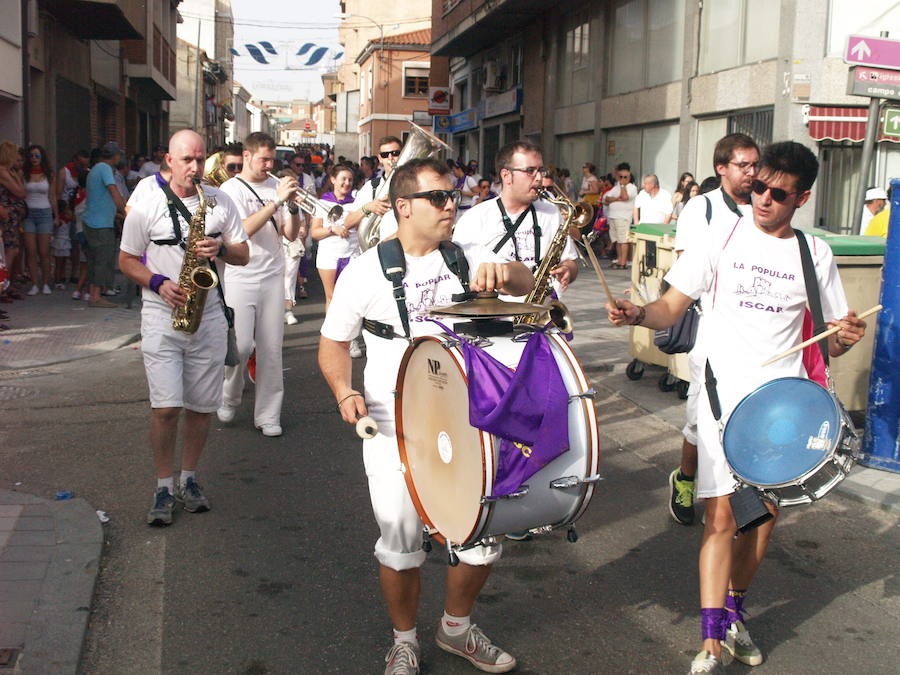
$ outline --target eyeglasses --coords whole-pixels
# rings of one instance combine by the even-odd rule
[[[526,167],[522,168],[516,167],[504,167],[511,172],[521,172],[532,178],[537,174],[542,176],[547,176],[550,172],[550,170],[544,167]]]
[[[42,158],[42,155],[39,153],[30,153],[29,157],[32,158],[38,158],[38,159]]]
[[[383,160],[389,157],[397,157],[401,154],[401,150],[391,150],[389,151],[380,152],[379,155]]]
[[[751,183],[751,190],[756,194],[762,196],[768,189],[773,200],[779,203],[783,203],[787,199],[788,195],[795,194],[799,194],[799,191],[787,191],[780,188],[771,187],[767,184],[759,180],[753,180]]]
[[[461,198],[461,191],[456,189],[451,190],[434,190],[414,193],[401,197],[405,199],[424,198],[428,199],[432,206],[439,209],[444,208],[448,200],[453,200],[454,206],[458,206]]]
[[[738,168],[740,171],[745,173],[755,171],[758,165],[756,162],[739,162],[729,161],[728,164],[732,165]]]
[[[627,174],[621,174],[616,177],[619,179],[629,179],[631,175]]]
[[[243,164],[231,163],[225,165],[226,170],[230,172],[240,172],[243,168]]]

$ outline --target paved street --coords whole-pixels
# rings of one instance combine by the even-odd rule
[[[0,489],[52,500],[57,491],[71,491],[90,517],[96,508],[109,514],[80,671],[94,675],[169,673],[380,673],[390,634],[377,586],[372,546],[377,535],[370,511],[358,439],[334,411],[333,400],[315,366],[318,329],[322,319],[321,289],[296,309],[302,323],[286,329],[284,436],[268,440],[252,428],[252,388],[233,425],[214,424],[199,477],[212,501],[212,512],[195,515],[180,511],[172,528],[151,530],[143,524],[154,486],[147,436],[148,399],[140,353],[135,344],[74,361],[0,371],[0,391],[10,392],[0,413]],[[566,300],[575,311],[577,353],[597,392],[604,480],[579,527],[580,540],[573,546],[558,532],[523,543],[508,543],[473,617],[489,636],[519,658],[519,673],[684,673],[699,644],[696,559],[701,529],[677,526],[667,514],[667,476],[678,460],[682,401],[657,389],[659,370],[649,369],[641,381],[626,380],[627,331],[611,328],[596,310],[602,302],[599,285],[585,270]],[[750,630],[768,658],[757,673],[895,673],[900,600],[898,491],[890,481],[875,502],[842,488],[817,505],[786,511],[748,602]],[[426,674],[476,672],[438,649],[431,638],[440,616],[444,558],[436,550],[428,558],[419,628]],[[611,272],[614,291],[627,287],[624,272]],[[0,607],[11,586],[0,581]],[[751,669],[737,664],[727,671],[742,674]],[[29,671],[27,644],[21,673]]]

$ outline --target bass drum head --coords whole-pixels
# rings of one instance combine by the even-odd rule
[[[396,417],[400,456],[406,468],[405,478],[411,497],[422,520],[454,543],[466,543],[478,525],[482,508],[480,501],[485,489],[485,475],[492,475],[492,467],[485,467],[482,433],[469,425],[468,394],[462,356],[457,350],[448,350],[435,338],[421,338],[408,348],[398,374]]]
[[[733,472],[746,483],[759,487],[775,487],[796,482],[829,458],[841,432],[840,411],[832,396],[827,390],[811,380],[791,377],[773,380],[763,385],[743,399],[734,410],[725,428],[723,442],[726,458]]]

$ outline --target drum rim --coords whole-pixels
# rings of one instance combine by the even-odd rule
[[[833,461],[840,446],[840,439],[844,437],[845,430],[849,428],[846,421],[843,405],[834,393],[817,382],[808,378],[789,376],[770,380],[764,383],[743,397],[732,411],[721,435],[721,443],[728,468],[735,477],[742,483],[759,489],[772,490],[798,486],[812,476],[816,475],[826,464]],[[782,381],[797,381],[811,384],[826,392],[836,406],[837,412],[839,432],[835,437],[835,441],[829,449],[816,464],[801,474],[790,480],[776,483],[765,483],[750,481],[735,469],[730,460],[725,445],[725,437],[727,433],[735,412],[749,399],[765,388]]]
[[[404,479],[412,502],[421,520],[428,528],[430,536],[442,545],[446,544],[446,538],[429,518],[416,489],[411,473],[404,439],[402,407],[402,382],[405,378],[408,362],[417,346],[427,341],[433,341],[452,354],[454,363],[468,387],[468,382],[461,351],[457,346],[448,343],[438,335],[428,335],[415,338],[405,352],[400,364],[396,382],[395,407],[396,435],[400,459],[403,467]],[[454,543],[463,545],[474,541],[476,534],[484,527],[486,506],[479,503],[478,513],[472,528],[464,541]],[[482,495],[486,492],[487,480],[484,456],[485,448],[485,432],[478,429],[482,455]]]

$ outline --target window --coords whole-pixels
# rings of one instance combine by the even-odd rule
[[[894,0],[867,0],[863,3],[856,0],[830,0],[828,56],[843,56],[847,43],[847,37],[852,34],[878,36],[881,30],[889,30],[890,38],[895,40],[900,26],[900,5]]]
[[[428,93],[430,67],[414,66],[408,66],[404,65],[404,97],[427,97]]]
[[[616,0],[612,18],[610,49],[609,94],[618,94],[679,80],[682,76],[685,0]]]
[[[520,86],[522,83],[522,75],[523,49],[521,43],[512,47],[510,61],[510,79],[509,86]]]
[[[637,128],[610,129],[607,136],[607,166],[612,167],[622,162],[626,162],[630,164],[635,183],[639,188],[643,175],[652,173],[657,175],[661,186],[670,192],[674,189],[681,170],[678,163],[679,124],[666,124]]]
[[[557,92],[559,105],[564,106],[588,101],[590,77],[585,73],[590,64],[590,16],[585,12],[573,12],[566,20],[561,37],[558,64],[558,85]]]
[[[781,0],[720,0],[705,3],[702,9],[699,72],[704,73],[715,72],[754,62],[776,57],[778,46]]]
[[[467,80],[464,79],[459,81],[455,85],[456,92],[453,101],[453,112],[460,112],[467,108]]]
[[[373,66],[370,66],[368,72],[368,100],[371,101],[373,100],[373,93],[374,73]]]

